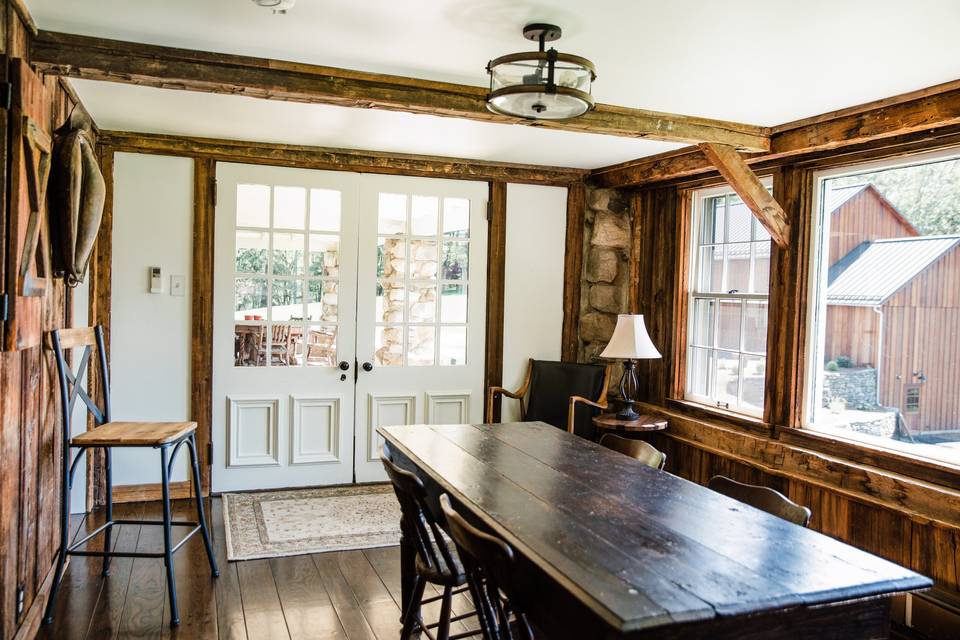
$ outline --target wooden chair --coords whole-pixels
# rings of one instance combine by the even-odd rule
[[[286,366],[291,364],[293,338],[291,334],[291,324],[274,324],[271,329],[269,341],[267,337],[267,332],[265,328],[261,328],[258,344],[258,364],[262,367],[266,362],[269,348],[271,366]]]
[[[717,475],[711,478],[708,484],[710,489],[744,503],[796,524],[806,527],[812,515],[812,511],[807,507],[796,504],[781,493],[768,487],[748,484],[739,482],[724,476]]]
[[[108,370],[102,326],[56,330],[47,334],[47,346],[54,352],[58,375],[63,431],[60,531],[60,546],[51,590],[44,617],[44,623],[51,623],[67,555],[103,557],[102,576],[108,576],[111,557],[163,558],[166,567],[167,591],[170,602],[170,624],[175,627],[180,622],[174,573],[173,556],[198,530],[202,534],[212,574],[216,578],[219,574],[205,518],[195,437],[196,422],[112,422]],[[112,509],[112,451],[113,447],[149,447],[160,451],[163,521],[146,521],[114,519]],[[104,448],[106,485],[106,522],[79,541],[69,544],[70,497],[74,474],[80,459],[88,449]],[[198,522],[173,521],[171,516],[170,493],[170,475],[177,456],[183,444],[189,450]],[[163,525],[164,552],[126,552],[110,551],[113,526],[123,524]],[[89,397],[82,384],[95,346],[103,397],[102,408]],[[82,400],[98,427],[71,438],[73,409],[77,399]],[[83,349],[76,375],[66,361],[64,351]],[[100,533],[104,534],[103,552],[80,548]],[[172,526],[192,527],[183,539],[174,546],[172,542]],[[71,462],[71,449],[77,450]]]
[[[512,548],[502,539],[483,532],[469,524],[453,507],[447,493],[440,496],[441,508],[446,518],[449,533],[456,545],[467,574],[467,581],[474,604],[476,608],[483,640],[534,640],[532,628],[524,613],[523,594],[513,579],[514,554]]]
[[[473,616],[474,612],[451,616],[452,596],[466,591],[466,575],[456,551],[449,546],[426,503],[426,493],[423,483],[416,475],[395,465],[386,455],[381,455],[381,461],[393,486],[401,507],[403,535],[413,543],[416,550],[415,577],[410,601],[404,604],[400,640],[406,640],[414,636],[415,632],[422,631],[432,639],[429,629],[437,628],[435,640],[448,640],[475,635],[471,633],[449,636],[450,623]],[[424,626],[420,616],[421,605],[441,600],[441,609],[438,622]],[[443,595],[422,598],[427,582],[443,587]]]
[[[650,467],[657,469],[663,469],[666,461],[666,454],[660,451],[645,441],[625,438],[612,433],[608,433],[600,438],[600,445],[631,457]]]
[[[497,385],[487,389],[487,396],[485,422],[493,423],[494,403],[498,395],[520,400],[521,421],[542,421],[589,439],[594,439],[595,435],[592,418],[596,411],[607,408],[607,394],[613,365],[597,365],[559,362],[530,359],[525,378],[520,388],[513,392]]]

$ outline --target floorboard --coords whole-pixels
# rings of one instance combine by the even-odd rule
[[[101,559],[73,557],[70,561],[57,603],[54,624],[42,627],[37,638],[65,640],[204,638],[224,640],[271,640],[275,638],[295,640],[393,640],[399,636],[401,603],[398,547],[326,553],[238,562],[227,562],[221,503],[216,498],[205,503],[221,573],[218,579],[212,578],[202,540],[199,533],[176,554],[174,563],[182,625],[172,630],[169,626],[169,612],[163,559],[113,558],[110,577],[100,578]],[[123,525],[114,530],[112,545],[117,550],[162,551],[162,526]],[[160,519],[162,512],[160,502],[117,504],[114,517]],[[71,540],[79,539],[104,522],[103,510],[71,518]],[[182,499],[173,503],[174,519],[195,520],[195,503]],[[454,599],[454,614],[471,610],[469,600],[460,595]],[[439,603],[424,608],[424,618],[434,622],[439,612]],[[452,626],[453,633],[476,627],[468,620]],[[178,541],[188,529],[175,527],[174,541]],[[92,549],[102,548],[102,537],[87,545]]]

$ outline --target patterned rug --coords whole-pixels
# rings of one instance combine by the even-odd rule
[[[305,554],[337,550],[348,550],[398,545],[400,536],[400,508],[392,488],[389,484],[370,485],[246,493],[223,494],[222,499],[228,559],[232,561]]]

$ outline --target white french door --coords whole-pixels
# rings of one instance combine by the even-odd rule
[[[381,441],[375,430],[382,425],[482,422],[487,240],[486,209],[487,183],[390,176],[364,175],[361,185],[361,210],[357,318],[357,354],[360,364],[357,387],[355,468],[357,482],[386,480],[379,458]]]
[[[215,222],[213,373],[213,489],[219,491],[349,483],[383,479],[375,428],[387,424],[479,421],[482,415],[487,185],[480,183],[217,163],[218,198]]]

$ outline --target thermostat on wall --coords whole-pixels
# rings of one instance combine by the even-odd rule
[[[153,294],[158,294],[163,292],[161,269],[160,267],[149,267],[150,277],[150,285],[149,292]]]

